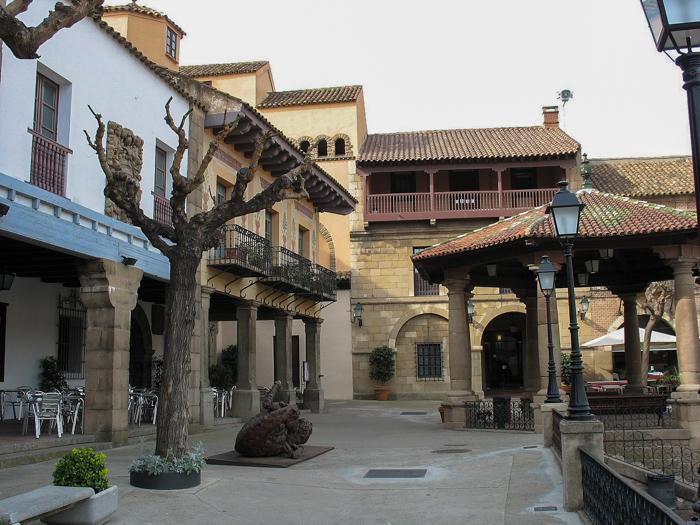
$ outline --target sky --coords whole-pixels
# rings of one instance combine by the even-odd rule
[[[146,5],[165,12],[188,33],[181,45],[181,64],[270,60],[277,91],[361,83],[364,87],[369,133],[435,129],[540,125],[542,121],[541,106],[557,104],[557,92],[569,88],[574,94],[561,116],[562,126],[592,158],[690,154],[687,102],[680,69],[665,55],[656,52],[639,0],[281,0],[252,1],[210,0],[139,0]]]

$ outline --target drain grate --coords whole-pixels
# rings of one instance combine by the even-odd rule
[[[364,478],[386,479],[397,478],[424,478],[427,472],[427,469],[371,469],[365,474]]]
[[[433,453],[443,454],[458,453],[467,453],[472,451],[469,449],[452,448],[454,449],[444,449],[434,450]]]
[[[423,411],[403,411],[405,412],[401,412],[400,415],[427,415],[427,412]]]
[[[534,507],[534,511],[537,512],[548,512],[557,511],[559,507],[555,506],[537,506],[539,507]]]
[[[461,443],[459,444],[446,444],[443,446],[450,447],[464,447],[469,445],[466,443]]]
[[[527,449],[534,449],[539,447],[536,445],[532,445],[530,446],[525,446],[522,448]]]

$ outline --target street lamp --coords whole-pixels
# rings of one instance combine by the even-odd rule
[[[583,376],[583,363],[579,344],[577,312],[574,285],[574,276],[572,256],[574,240],[578,234],[581,215],[584,206],[573,193],[568,190],[568,184],[565,180],[558,184],[559,189],[546,211],[550,216],[554,226],[557,238],[563,246],[566,264],[571,342],[570,368],[571,372],[571,392],[568,410],[570,419],[577,420],[589,420],[594,418],[591,413],[587,398]]]
[[[352,319],[351,319],[353,323],[357,323],[359,327],[362,327],[362,323],[363,305],[359,302],[354,305],[352,313]]]
[[[548,256],[543,256],[538,269],[536,273],[540,288],[545,298],[546,304],[546,313],[548,344],[547,342],[549,360],[548,365],[548,382],[547,395],[545,403],[560,403],[561,401],[556,375],[556,367],[554,357],[554,350],[551,321],[550,304],[550,299],[551,295],[555,289],[555,269],[550,261]]]
[[[680,55],[674,60],[683,72],[684,88],[687,92],[689,112],[692,154],[693,158],[696,202],[697,208],[700,210],[700,52],[694,52],[692,48],[700,46],[700,3],[696,0],[641,0],[641,4],[658,51],[676,50]],[[684,54],[683,49],[687,50]]]
[[[466,308],[468,321],[471,325],[473,323],[473,319],[475,314],[475,306],[472,300],[468,299],[466,304]]]

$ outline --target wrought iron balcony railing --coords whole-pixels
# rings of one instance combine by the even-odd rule
[[[275,246],[272,249],[272,258],[271,270],[269,274],[264,280],[270,285],[288,289],[290,293],[295,292],[310,292],[313,279],[313,264],[307,259],[302,256],[283,247]]]
[[[310,298],[318,300],[336,301],[337,279],[336,272],[328,269],[320,265],[316,264],[312,266],[310,293],[307,294]]]
[[[232,273],[243,276],[253,276],[264,277],[270,275],[272,264],[272,249],[270,241],[238,225],[226,225],[223,229],[219,246],[210,250],[208,264],[222,269],[226,269]]]
[[[68,155],[72,153],[72,150],[50,139],[49,139],[30,129],[29,132],[32,136],[32,148],[30,182],[34,185],[58,195],[65,196],[66,185],[67,159]]]

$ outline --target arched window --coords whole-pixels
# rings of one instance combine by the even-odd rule
[[[320,157],[327,157],[328,153],[328,145],[326,140],[324,139],[318,141],[317,150],[317,156]]]
[[[344,156],[346,153],[346,148],[345,141],[343,138],[339,138],[335,140],[335,155],[338,156]]]
[[[300,149],[305,153],[307,153],[309,149],[310,145],[310,143],[308,140],[304,140],[300,142]]]

